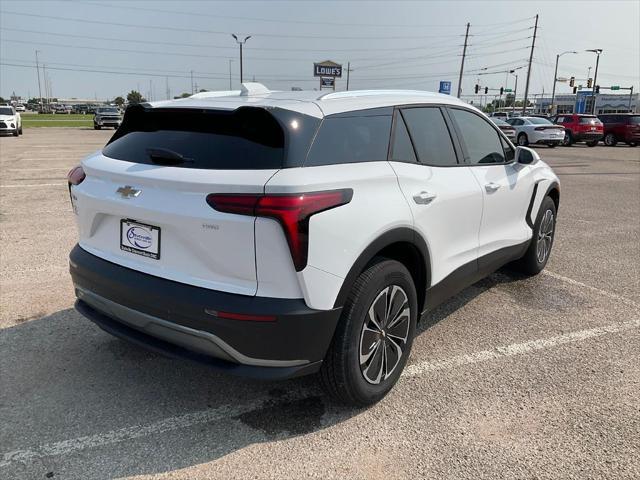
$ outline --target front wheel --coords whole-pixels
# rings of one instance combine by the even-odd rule
[[[101,130],[101,126],[94,124],[94,129],[97,130]]]
[[[549,143],[548,146],[550,148],[555,148],[556,146],[557,145],[553,143]]]
[[[22,135],[23,134],[23,130],[21,125],[18,131],[19,135]]]
[[[606,146],[614,146],[617,144],[617,140],[614,134],[610,133],[604,137],[604,142]]]
[[[384,397],[396,383],[406,363],[412,345],[418,313],[416,289],[412,277],[404,265],[394,260],[379,258],[377,262],[362,272],[355,282],[344,306],[340,320],[320,372],[320,381],[325,391],[332,397],[342,403],[355,406],[371,405]]]
[[[634,142],[630,142],[629,141],[628,146],[632,147],[636,147],[637,145],[638,144]]]
[[[589,147],[594,147],[598,144],[598,140],[593,140],[595,141],[587,141],[586,144]]]
[[[566,146],[572,146],[573,144],[573,138],[571,132],[567,131],[565,132],[565,136],[563,140],[563,145]]]
[[[12,133],[13,136],[18,137],[19,135],[19,130],[16,128]]]
[[[527,136],[525,133],[520,133],[517,139],[517,144],[520,146],[526,146],[529,144]]]
[[[543,199],[533,229],[533,235],[529,246],[525,254],[521,259],[514,263],[516,269],[527,275],[535,275],[544,269],[549,258],[553,244],[555,230],[557,210],[554,201],[548,196]]]

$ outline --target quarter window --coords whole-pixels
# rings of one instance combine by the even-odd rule
[[[457,109],[450,109],[451,113],[457,124],[459,129],[471,164],[480,164],[505,163],[505,154],[498,134],[494,128],[485,120],[480,116],[465,110]]]
[[[449,131],[444,119],[443,115],[440,109],[436,107],[419,107],[415,108],[408,108],[401,111],[406,124],[418,158],[419,162],[427,165],[436,166],[448,166],[457,165],[457,159]]]

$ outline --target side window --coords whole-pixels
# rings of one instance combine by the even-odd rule
[[[416,163],[417,161],[414,149],[404,121],[399,111],[395,118],[395,126],[392,144],[392,152],[390,158],[393,161]]]
[[[400,110],[406,123],[409,133],[414,145],[419,162],[427,165],[436,166],[450,166],[458,164],[457,159],[450,134],[442,113],[438,107],[417,107]]]
[[[495,129],[485,120],[481,117],[469,111],[458,109],[451,109],[450,111],[458,126],[471,164],[480,164],[501,163],[505,163],[505,156],[502,144],[499,136]]]
[[[502,137],[500,137],[505,155],[505,158],[506,162],[510,162],[514,160],[515,158],[515,151],[508,141]]]
[[[314,166],[387,160],[388,148],[392,118],[391,114],[379,116],[326,117],[322,123],[307,157],[305,166]]]

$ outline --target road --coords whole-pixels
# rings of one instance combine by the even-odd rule
[[[228,377],[186,361],[170,360],[110,337],[75,312],[66,256],[77,238],[65,181],[66,172],[86,154],[104,144],[112,132],[50,128],[29,130],[20,138],[0,138],[0,479],[200,478],[289,478],[588,479],[640,479],[640,148],[614,147],[537,148],[563,181],[556,240],[547,271],[528,280],[503,269],[471,287],[433,312],[420,326],[407,370],[389,397],[369,409],[346,409],[324,399],[312,377],[271,384]]]

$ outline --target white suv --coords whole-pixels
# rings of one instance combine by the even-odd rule
[[[184,99],[129,107],[120,128],[103,150],[86,158],[69,173],[70,196],[78,221],[80,241],[70,254],[70,268],[78,300],[75,308],[108,332],[165,353],[190,357],[233,373],[275,379],[320,372],[320,380],[329,393],[346,403],[365,405],[379,400],[393,387],[407,362],[418,318],[449,297],[509,262],[530,275],[543,270],[552,247],[560,185],[552,170],[530,149],[514,146],[480,111],[450,96],[415,91],[295,92],[271,92],[260,85],[245,84],[240,92],[206,92]]]

